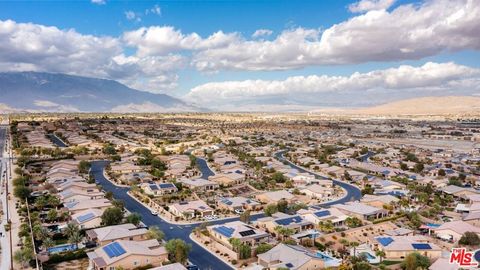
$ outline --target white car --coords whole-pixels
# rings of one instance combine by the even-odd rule
[[[240,214],[244,213],[244,210],[242,209],[235,209],[235,213]]]
[[[158,212],[154,210],[152,210],[151,213],[152,215],[157,216],[158,214]]]

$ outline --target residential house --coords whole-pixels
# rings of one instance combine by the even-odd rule
[[[417,252],[432,259],[441,257],[442,249],[431,241],[430,239],[426,237],[421,235],[410,236],[390,236],[387,235],[375,237],[372,246],[373,250],[379,249],[385,252],[385,258],[390,259],[403,259],[409,254],[413,252]]]
[[[141,227],[140,228],[130,223],[125,223],[127,224],[122,224],[93,229],[86,231],[86,237],[88,241],[97,243],[100,246],[102,246],[117,240],[121,240],[138,241],[147,240],[148,229]]]
[[[256,199],[263,203],[267,204],[271,204],[275,203],[275,204],[282,200],[286,200],[288,203],[292,203],[295,199],[295,196],[285,190],[277,190],[279,191],[274,191],[266,192],[256,195]]]
[[[144,190],[145,194],[155,196],[162,196],[162,195],[174,193],[178,191],[177,187],[172,183],[151,183],[153,184],[147,183],[145,183],[140,186]]]
[[[203,201],[201,200],[195,200],[197,201],[182,202],[169,205],[169,211],[177,217],[183,218],[188,220],[197,217],[203,217],[214,214],[214,210]]]
[[[384,217],[388,215],[388,211],[384,209],[379,208],[370,206],[359,202],[348,202],[344,204],[336,204],[331,206],[331,208],[335,208],[339,210],[345,214],[349,216],[353,216],[363,220],[366,220],[371,218],[376,219]]]
[[[232,211],[232,212],[236,210],[247,210],[256,211],[261,209],[262,205],[258,202],[254,200],[248,198],[242,197],[238,196],[240,197],[231,197],[223,198],[219,199],[217,203],[219,209],[226,209]]]
[[[160,266],[164,262],[168,260],[168,253],[164,247],[155,239],[150,239],[152,240],[138,241],[118,240],[102,247],[100,247],[91,252],[87,253],[89,260],[89,269],[98,270],[112,270],[120,268],[127,270],[134,269],[148,265],[153,266]]]

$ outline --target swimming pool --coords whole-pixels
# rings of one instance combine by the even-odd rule
[[[317,257],[325,261],[333,260],[333,258],[322,252],[318,251],[317,252]]]
[[[336,267],[340,265],[342,261],[329,255],[320,251],[317,251],[316,256],[325,262],[325,267]]]
[[[47,250],[50,254],[54,253],[58,253],[68,251],[76,250],[78,248],[75,245],[71,244],[64,244],[66,245],[61,245],[49,248]]]
[[[371,254],[367,252],[363,252],[359,254],[365,256],[366,259],[369,260],[373,260],[377,258]]]

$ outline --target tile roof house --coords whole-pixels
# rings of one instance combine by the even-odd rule
[[[159,196],[167,194],[170,194],[178,191],[177,187],[172,183],[145,183],[141,185],[141,187],[144,191],[146,194],[154,196]]]
[[[234,197],[220,198],[217,203],[219,208],[222,209],[227,209],[231,211],[234,211],[238,209],[247,210],[258,210],[262,208],[262,205],[258,202],[252,199],[247,198],[238,196],[240,197]]]
[[[98,270],[108,270],[120,268],[126,269],[133,269],[148,265],[155,266],[159,266],[164,262],[168,260],[168,253],[165,248],[155,239],[142,241],[136,241],[118,240],[107,245],[98,248],[91,252],[87,253],[89,260],[89,269]]]
[[[263,231],[258,229],[243,222],[239,221],[234,221],[226,223],[206,227],[210,236],[213,240],[218,242],[232,250],[233,250],[233,246],[230,244],[229,239],[234,238],[240,240],[242,243],[247,244],[252,247],[256,247],[261,243],[268,242],[271,235]]]
[[[193,179],[185,178],[178,181],[181,182],[183,186],[195,191],[212,191],[218,188],[218,183],[201,178]]]
[[[187,219],[191,219],[197,217],[197,216],[202,217],[213,214],[214,210],[203,201],[201,200],[195,200],[197,201],[182,202],[169,205],[169,210],[174,216]]]
[[[295,197],[294,195],[285,190],[280,190],[276,191],[272,191],[263,193],[256,195],[256,199],[265,204],[277,203],[281,200],[285,200],[290,203],[294,201]]]
[[[85,232],[88,240],[94,242],[101,246],[102,246],[117,240],[125,240],[136,241],[147,240],[147,236],[148,230],[145,228],[140,228],[130,223],[123,224],[110,226],[89,230]]]
[[[317,207],[312,207],[308,209],[300,209],[297,213],[305,219],[311,222],[316,225],[323,221],[324,222],[330,220],[334,226],[340,226],[344,225],[345,220],[349,217],[342,212],[335,208],[329,208],[329,209]]]
[[[339,210],[347,215],[356,217],[365,220],[371,218],[381,218],[389,214],[387,210],[379,208],[370,206],[362,203],[356,202],[348,202],[344,204],[336,204],[331,206],[331,208],[335,208]]]
[[[104,210],[112,206],[111,202],[107,199],[97,199],[93,200],[87,200],[70,202],[63,205],[68,209],[69,213],[70,212],[73,214],[89,209],[97,209]]]
[[[208,178],[209,181],[213,181],[219,184],[222,184],[226,186],[230,186],[242,183],[245,179],[245,175],[243,173],[233,172],[231,173],[222,173],[213,175],[209,177]]]
[[[326,187],[319,184],[312,184],[314,185],[309,185],[299,191],[303,193],[304,193],[309,197],[313,199],[322,199],[327,198],[333,195],[333,189],[330,187]]]
[[[172,263],[174,264],[170,264],[163,266],[152,268],[148,269],[151,270],[187,270],[187,268],[181,264],[179,263]]]
[[[440,257],[442,253],[442,249],[438,246],[430,241],[430,239],[426,237],[421,235],[409,236],[391,236],[386,235],[382,236],[375,237],[372,246],[373,251],[377,248],[384,251],[387,259],[403,259],[409,254],[413,252],[418,252],[421,254],[430,258],[436,258]]]
[[[297,233],[308,230],[313,229],[316,225],[299,215],[290,215],[280,212],[276,212],[271,217],[267,217],[261,218],[256,220],[256,225],[267,230],[268,232],[275,233],[275,228],[279,226],[287,228],[292,229]]]
[[[298,270],[323,269],[327,267],[324,260],[319,256],[315,253],[301,246],[296,246],[288,245],[281,243],[276,246],[270,250],[264,253],[257,255],[258,259],[258,264],[265,268],[272,269],[285,268],[287,269]]]
[[[384,206],[382,205],[387,205],[398,202],[400,200],[396,197],[391,195],[375,195],[365,194],[360,201],[360,202],[373,207],[381,208]]]
[[[480,236],[480,227],[477,227],[470,224],[464,221],[459,220],[457,221],[453,221],[445,223],[436,228],[433,229],[433,230],[437,236],[441,237],[443,239],[447,239],[449,238],[455,242],[458,241],[465,232],[472,232],[476,233]]]
[[[104,211],[104,209],[87,209],[76,213],[71,216],[73,222],[79,225],[81,229],[89,229],[93,228],[98,227],[101,225],[101,217]]]
[[[59,193],[57,195],[62,202],[65,203],[86,200],[93,200],[100,199],[104,198],[104,193],[100,191],[96,188],[90,189],[78,189],[74,187],[73,187],[66,189]]]

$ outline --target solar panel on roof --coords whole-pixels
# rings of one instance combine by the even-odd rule
[[[324,211],[320,211],[313,213],[318,217],[322,217],[330,215],[330,211],[328,210],[322,210]]]
[[[158,190],[158,186],[156,184],[153,184],[149,185],[152,190]]]
[[[170,183],[162,183],[164,184],[159,184],[160,188],[172,188],[174,185]]]
[[[214,230],[223,235],[227,237],[231,237],[234,231],[234,229],[229,227],[223,226],[218,226],[220,227],[216,227],[212,230]]]
[[[77,220],[82,223],[91,219],[95,216],[93,213],[88,213],[84,215],[78,217]]]
[[[393,240],[391,237],[379,237],[375,239],[383,246],[387,246],[394,241]]]
[[[104,247],[103,248],[103,249],[107,254],[110,258],[119,256],[125,253],[127,253],[126,252],[121,245],[117,242],[114,242]]]
[[[432,249],[430,245],[426,243],[416,243],[412,244],[412,247],[415,249],[419,250]]]
[[[120,244],[116,242],[114,242],[110,244],[103,247],[103,250],[107,253],[108,257],[112,258],[113,257],[117,257],[125,253],[126,252]]]
[[[243,237],[247,236],[254,235],[256,234],[254,230],[246,230],[248,231],[243,231],[238,233]]]
[[[294,216],[296,217],[292,217],[276,220],[276,223],[282,225],[288,225],[292,223],[298,223],[302,221],[302,218],[299,216]]]

